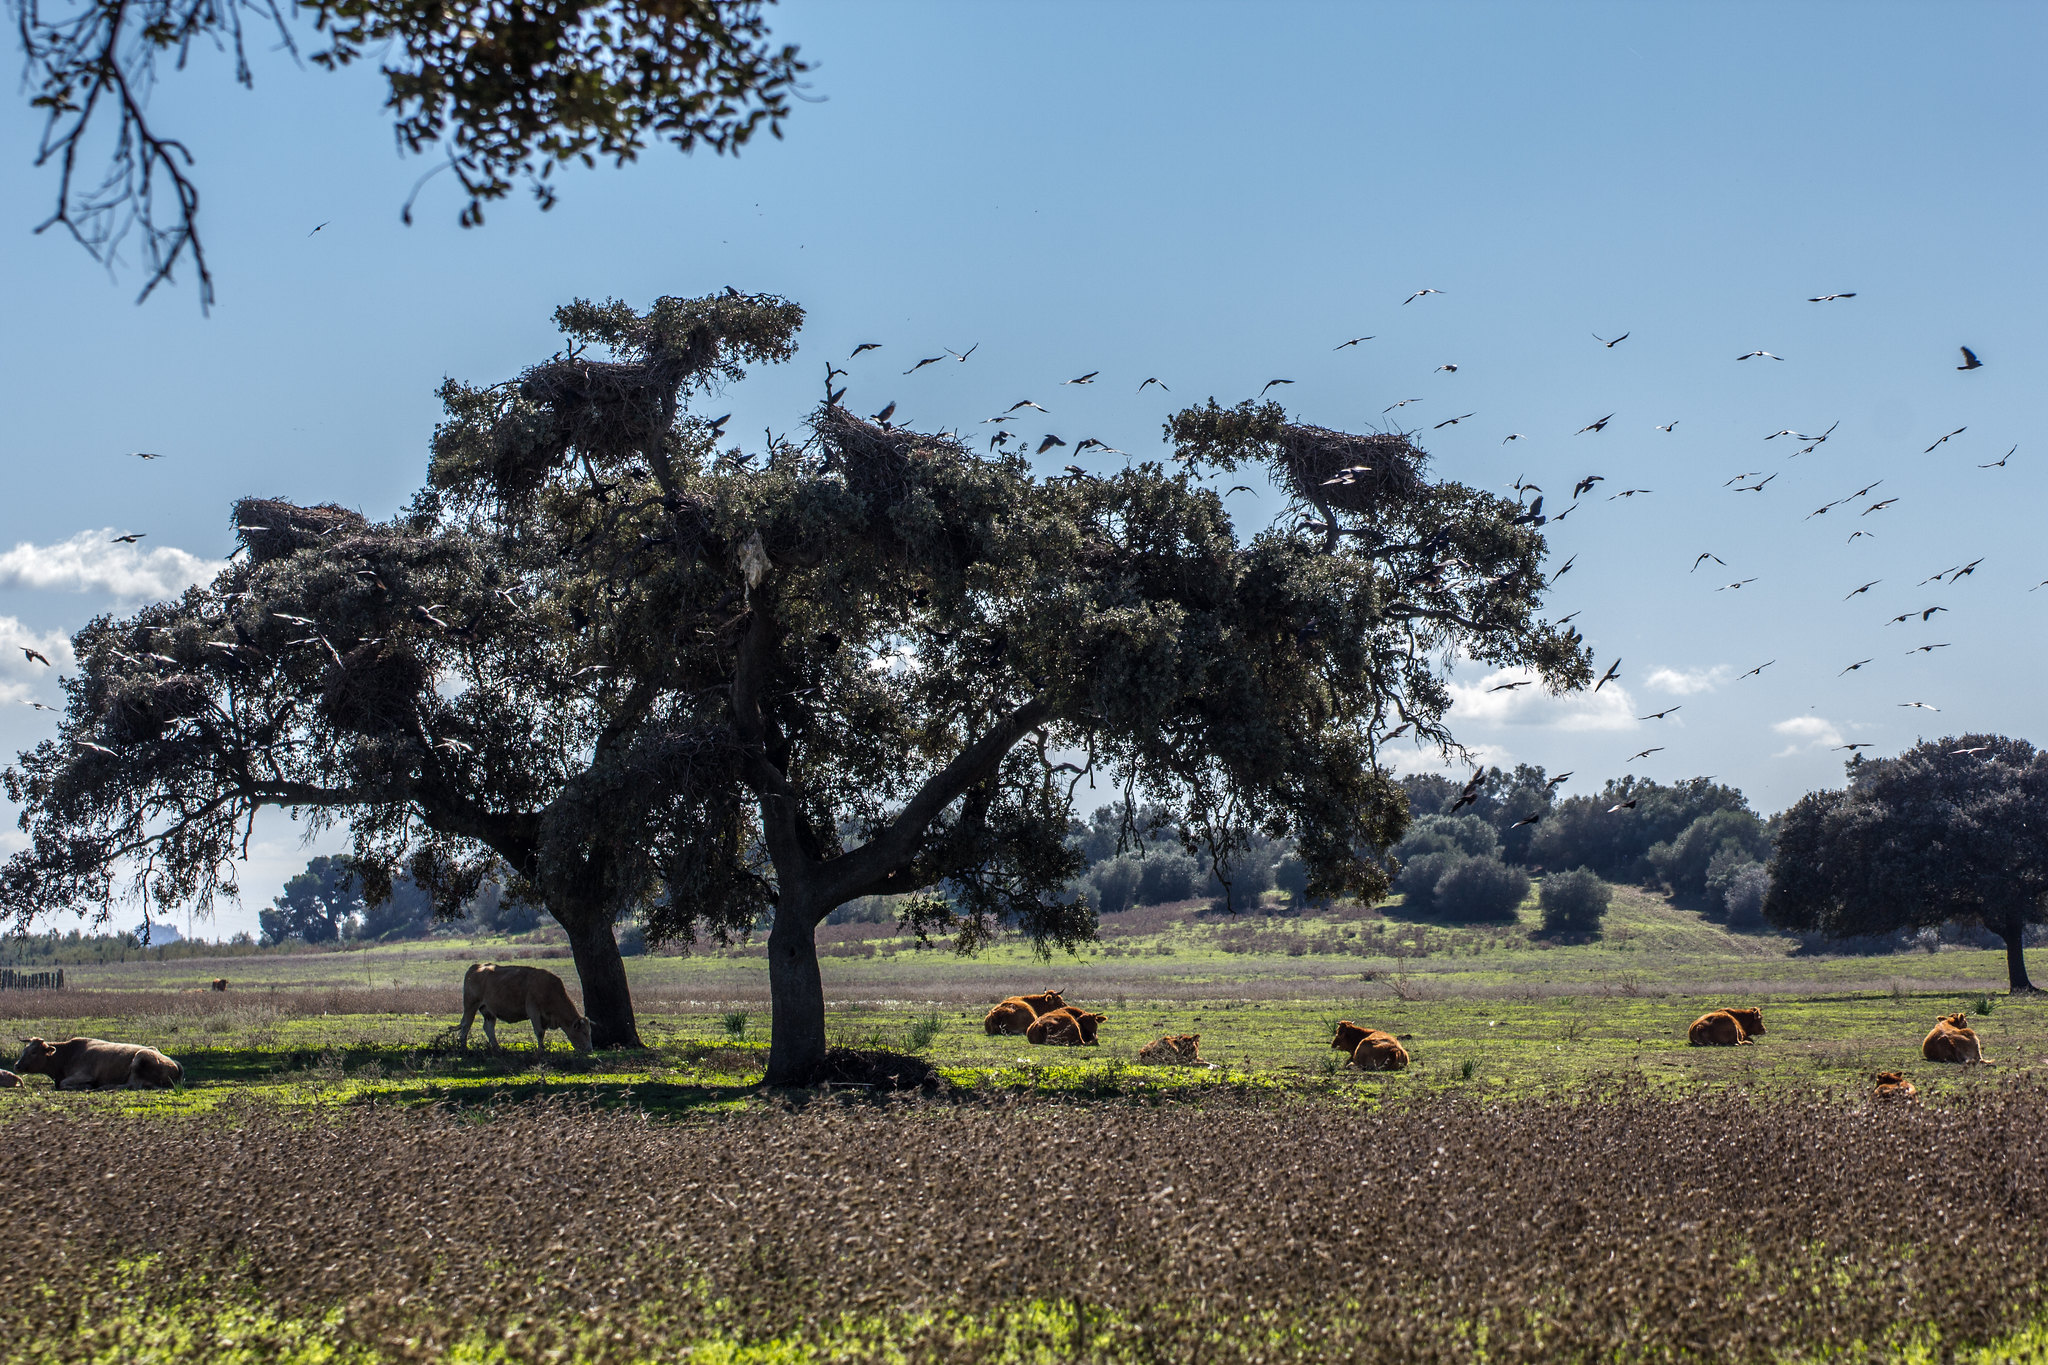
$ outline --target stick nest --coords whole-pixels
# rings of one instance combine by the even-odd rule
[[[912,466],[920,462],[965,458],[964,448],[950,438],[879,425],[855,415],[834,404],[823,409],[813,425],[850,490],[884,502],[898,501],[910,491]]]
[[[204,680],[188,673],[160,679],[137,679],[124,682],[106,707],[108,733],[119,741],[146,742],[160,739],[178,719],[199,713],[208,704],[209,692]]]
[[[320,712],[336,729],[368,736],[386,735],[411,730],[418,698],[427,681],[427,669],[411,651],[398,643],[379,640],[358,645],[327,671],[319,706]]]
[[[675,362],[605,362],[563,357],[532,368],[519,379],[519,398],[546,409],[538,429],[521,430],[518,441],[501,441],[498,456],[501,476],[519,488],[537,483],[572,446],[601,458],[623,457],[660,442],[669,420],[678,376]],[[514,463],[531,463],[532,469],[509,467]]]
[[[1425,456],[1402,434],[1393,432],[1358,435],[1313,426],[1290,424],[1283,429],[1279,442],[1283,472],[1294,494],[1309,502],[1348,513],[1368,515],[1409,495],[1421,485]],[[1342,471],[1365,465],[1368,471],[1352,475],[1352,482],[1330,484]]]
[[[365,530],[369,523],[361,514],[334,504],[302,506],[278,499],[245,498],[234,504],[234,516],[240,540],[247,546],[252,563],[261,564],[289,556],[300,550],[316,547],[340,535]]]

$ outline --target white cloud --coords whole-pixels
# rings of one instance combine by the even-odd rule
[[[35,633],[13,616],[0,616],[0,703],[26,703],[41,693],[47,701],[55,701],[55,677],[58,671],[75,663],[68,638],[59,632]],[[48,668],[23,654],[23,649],[34,649],[51,661]]]
[[[1514,753],[1504,746],[1492,744],[1475,744],[1467,746],[1468,759],[1447,759],[1432,745],[1411,746],[1397,743],[1396,747],[1381,749],[1379,759],[1384,768],[1398,777],[1415,774],[1438,773],[1456,776],[1462,781],[1472,766],[1512,768],[1516,760]]]
[[[1779,758],[1789,757],[1804,751],[1833,748],[1844,743],[1840,730],[1834,723],[1816,715],[1789,718],[1771,726],[1773,732],[1792,741],[1787,747],[1772,756]]]
[[[1617,683],[1555,698],[1525,669],[1499,669],[1473,684],[1450,683],[1449,690],[1453,698],[1451,717],[1454,730],[1459,726],[1533,726],[1573,732],[1628,730],[1636,727],[1635,707],[1625,688]],[[1502,684],[1526,682],[1526,686],[1507,688]]]
[[[225,567],[225,561],[204,559],[172,546],[144,548],[139,545],[110,543],[117,532],[112,528],[81,532],[64,542],[42,547],[24,541],[0,556],[0,587],[101,593],[123,600],[151,600],[173,597],[192,584],[208,580]]]
[[[1651,689],[1677,695],[1691,695],[1711,691],[1729,680],[1734,671],[1731,666],[1723,664],[1707,668],[1677,669],[1661,666],[1651,670],[1646,679],[1646,685]]]

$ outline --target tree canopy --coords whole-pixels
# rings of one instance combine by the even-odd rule
[[[1843,937],[1933,926],[1954,920],[1978,923],[2005,941],[2010,990],[2033,991],[2023,958],[2026,927],[2048,921],[2048,757],[2026,741],[1981,733],[1921,743],[1894,758],[1851,762],[1847,788],[1809,793],[1780,817],[1764,915],[1778,927]]]
[[[190,148],[151,119],[147,101],[165,60],[182,70],[195,48],[212,45],[231,52],[238,83],[254,83],[246,45],[263,30],[296,57],[307,20],[312,26],[311,61],[332,71],[372,56],[380,62],[398,144],[414,156],[440,149],[466,197],[461,224],[481,225],[484,203],[505,197],[521,179],[544,209],[555,201],[557,167],[631,162],[652,141],[734,153],[764,126],[777,138],[805,68],[793,46],[776,46],[767,30],[763,0],[636,0],[512,6],[476,0],[116,0],[14,0],[33,104],[46,118],[37,164],[58,168],[57,207],[41,228],[61,225],[95,257],[110,264],[125,239],[138,242],[147,271],[144,298],[186,261],[197,275],[202,307],[212,302],[212,276],[198,228],[200,197]]]
[[[802,310],[782,299],[727,295],[561,308],[569,347],[504,384],[446,383],[425,491],[393,522],[249,499],[236,509],[247,558],[181,600],[83,630],[63,728],[6,777],[32,838],[0,885],[16,915],[112,899],[119,867],[140,868],[131,889],[167,901],[225,889],[252,810],[274,804],[349,823],[370,898],[401,868],[452,908],[499,858],[568,930],[601,1046],[635,1038],[612,920],[636,908],[652,941],[741,934],[766,920],[774,1012],[769,1082],[807,1083],[826,1047],[814,928],[842,903],[899,893],[906,926],[971,951],[1007,925],[1049,950],[1092,934],[1095,908],[1067,888],[1082,863],[1069,838],[1081,783],[1106,784],[1129,814],[1151,805],[1220,878],[1261,839],[1293,838],[1311,896],[1383,895],[1407,802],[1377,756],[1386,735],[1412,730],[1450,749],[1443,667],[1450,653],[1535,668],[1555,690],[1588,681],[1582,642],[1539,619],[1544,539],[1518,504],[1426,475],[1426,456],[1397,434],[1354,437],[1289,422],[1277,404],[1190,408],[1168,424],[1174,465],[1139,461],[1114,474],[1038,477],[1024,457],[861,418],[829,399],[809,415],[807,436],[745,452],[689,407],[701,393],[793,352]],[[1262,463],[1294,498],[1286,519],[1241,541],[1207,476]],[[1323,484],[1364,452],[1384,472],[1339,498]]]

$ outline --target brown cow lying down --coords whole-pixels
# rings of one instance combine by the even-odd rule
[[[1967,1026],[1965,1014],[1958,1013],[1940,1019],[1923,1041],[1923,1058],[1934,1062],[1993,1065],[1983,1057],[1978,1036]]]
[[[1036,1045],[1065,1046],[1097,1046],[1097,1031],[1101,1023],[1106,1022],[1106,1016],[1072,1007],[1063,1007],[1039,1016],[1026,1031],[1027,1042]]]
[[[1409,1055],[1396,1037],[1382,1031],[1367,1029],[1348,1021],[1341,1021],[1330,1045],[1347,1053],[1352,1066],[1369,1071],[1397,1071],[1406,1069],[1409,1063]]]
[[[1733,1046],[1747,1044],[1752,1037],[1766,1033],[1760,1009],[1752,1008],[1731,1008],[1708,1013],[1693,1022],[1688,1031],[1689,1044],[1695,1046]]]
[[[0,1070],[0,1088],[18,1087],[22,1085],[22,1081],[15,1073],[5,1070]]]
[[[22,1073],[47,1075],[58,1089],[90,1089],[112,1086],[132,1088],[169,1088],[184,1079],[181,1065],[154,1048],[78,1037],[54,1045],[38,1038],[30,1038],[14,1069]]]
[[[1144,1064],[1193,1066],[1206,1065],[1199,1053],[1200,1034],[1163,1036],[1140,1049],[1136,1056],[1137,1061]]]
[[[1025,1034],[1038,1016],[1064,1007],[1065,1003],[1060,992],[1056,990],[1048,990],[1034,995],[1010,997],[994,1006],[985,1017],[985,1032],[990,1035],[1012,1035]]]
[[[1875,1074],[1874,1097],[1881,1099],[1912,1099],[1916,1097],[1917,1090],[1913,1083],[1900,1072],[1881,1072]]]
[[[463,981],[463,1017],[460,1029],[460,1045],[466,1050],[472,1023],[479,1012],[483,1015],[485,1031],[491,1047],[498,1049],[494,1023],[530,1021],[538,1049],[546,1052],[545,1034],[551,1028],[564,1032],[578,1053],[589,1054],[592,1046],[591,1026],[572,1002],[559,976],[540,968],[473,963],[467,968]]]

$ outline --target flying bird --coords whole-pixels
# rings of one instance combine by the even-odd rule
[[[1510,828],[1515,828],[1532,825],[1538,822],[1543,818],[1544,812],[1538,811],[1526,817],[1511,823]]]
[[[1774,439],[1783,436],[1791,436],[1802,440],[1811,439],[1790,429],[1782,429],[1767,436],[1765,440]]]
[[[1982,363],[1974,352],[1967,345],[1959,348],[1964,360],[1964,364],[1957,366],[1956,370],[1972,370],[1982,367]]]
[[[43,663],[46,667],[51,665],[49,659],[39,651],[28,647],[20,647],[25,656],[25,661]]]
[[[1408,398],[1400,401],[1383,410],[1383,414],[1390,412],[1414,402],[1423,400],[1419,398]]]
[[[1519,439],[1526,439],[1525,435],[1521,433],[1511,433],[1503,439],[1503,444]]]
[[[114,750],[90,740],[76,740],[78,747],[109,756],[114,754]]]
[[[1605,481],[1604,476],[1596,475],[1585,476],[1574,485],[1573,496],[1575,500],[1586,492],[1590,490],[1595,483]]]
[[[1460,367],[1454,363],[1447,363],[1439,366],[1433,372],[1448,372],[1455,373]]]
[[[1332,349],[1339,350],[1356,345],[1366,340],[1376,339],[1374,335],[1354,337]]]
[[[1574,566],[1577,554],[1573,554],[1567,561],[1555,571],[1550,580],[1553,584]]]
[[[148,533],[128,533],[111,539],[110,544],[135,544],[139,539],[144,537]]]
[[[855,348],[848,359],[856,358],[865,351],[880,348],[881,343],[862,343]]]
[[[1859,515],[1866,515],[1879,510],[1883,510],[1896,503],[1899,499],[1895,497],[1872,504]]]
[[[1123,454],[1121,451],[1096,438],[1085,438],[1073,447],[1076,454],[1091,448],[1099,448],[1106,453]]]
[[[1681,704],[1637,718],[1639,720],[1661,720],[1678,710],[1683,708]]]
[[[1593,333],[1595,339],[1601,342],[1606,348],[1611,349],[1621,341],[1626,339],[1631,333],[1626,332],[1611,340],[1599,337],[1597,333]]]
[[[159,459],[164,457],[159,453],[147,452],[131,452],[131,457],[146,461]]]
[[[1696,571],[1702,562],[1709,560],[1725,567],[1725,562],[1710,552],[1702,552],[1696,559],[1691,571]]]
[[[1624,498],[1631,498],[1636,495],[1653,493],[1655,490],[1644,488],[1630,488],[1610,496],[1609,501]]]
[[[1597,693],[1604,686],[1607,681],[1617,680],[1621,659],[1617,658],[1610,666],[1606,672],[1597,682],[1594,691]]]
[[[1660,430],[1671,434],[1680,419],[1674,419],[1674,421],[1668,424],[1661,424],[1655,425],[1654,429]]]
[[[1994,746],[1984,745],[1949,751],[1953,755],[1972,755],[1990,752]]]
[[[1940,445],[1945,443],[1954,436],[1967,430],[1966,426],[1954,430],[1940,438],[1924,450],[1923,454],[1930,453]]]
[[[1938,612],[1945,612],[1950,609],[1942,606],[1934,606],[1924,610],[1919,613],[1922,624],[1930,619],[1932,615]]]
[[[1484,777],[1484,769],[1476,769],[1451,808],[1451,813],[1455,813],[1464,806],[1476,802]]]
[[[1951,573],[1950,581],[1951,585],[1960,580],[1961,577],[1972,575],[1975,569],[1983,562],[1983,557],[1974,560]]]
[[[1754,485],[1744,485],[1739,487],[1734,491],[1750,491],[1761,492],[1766,485],[1777,477],[1777,473],[1772,473]]]
[[[1640,798],[1633,798],[1626,801],[1620,802],[1609,808],[1606,813],[1613,814],[1625,809],[1632,810],[1636,808]]]
[[[920,360],[911,369],[904,371],[904,375],[912,374],[928,365],[942,361],[945,357],[941,355]]]
[[[1088,471],[1076,465],[1070,464],[1065,466],[1065,472],[1076,478],[1088,478],[1093,477]]]
[[[1649,748],[1632,755],[1628,761],[1633,761],[1645,758],[1656,752],[1662,751],[1665,746],[1658,746]]]
[[[1033,400],[1020,400],[1005,412],[1014,412],[1021,408],[1031,408],[1049,415],[1049,411],[1032,401]]]
[[[1588,431],[1598,432],[1603,430],[1615,414],[1611,413],[1593,423],[1587,425],[1574,434],[1583,434]]]
[[[1758,581],[1756,577],[1753,577],[1723,585],[1715,591],[1738,590],[1744,585]]]
[[[1091,371],[1081,376],[1063,382],[1064,385],[1084,385],[1092,383],[1101,371]]]
[[[1428,295],[1439,294],[1443,292],[1435,289],[1424,288],[1417,291],[1403,301],[1403,307],[1417,299]]]
[[[1555,777],[1548,779],[1545,784],[1546,788],[1553,788],[1563,783],[1574,775],[1573,771],[1568,771]]]
[[[1854,742],[1836,746],[1831,751],[1847,750],[1853,752],[1865,747],[1876,747],[1874,742]]]
[[[2017,447],[2016,445],[2008,451],[2006,456],[1997,461],[1977,466],[1978,468],[1983,469],[1998,467],[2004,467],[2012,454],[2016,452]]]
[[[1939,712],[1941,708],[1919,701],[1897,704],[1902,708],[1911,708],[1924,709]]]
[[[968,357],[972,355],[978,349],[979,343],[977,342],[970,346],[969,351],[964,353],[959,353],[953,352],[948,348],[944,348],[949,355],[953,355],[957,361],[964,363]]]
[[[1042,440],[1035,453],[1042,455],[1052,448],[1057,447],[1064,447],[1067,443],[1062,439],[1052,434],[1047,434]]]
[[[1866,659],[1852,664],[1846,667],[1838,673],[1838,677],[1846,674],[1847,672],[1859,670],[1860,668],[1873,661],[1872,659]]]
[[[1779,357],[1767,351],[1760,349],[1737,357],[1738,362],[1752,358],[1769,358],[1782,361],[1784,357]]]
[[[1736,483],[1743,479],[1760,476],[1764,471],[1747,471],[1739,474],[1724,482],[1723,488]]]
[[[1868,591],[1872,587],[1884,580],[1873,580],[1854,590],[1843,599],[1845,601],[1852,597]]]
[[[1296,382],[1291,379],[1275,379],[1267,381],[1260,391],[1259,397],[1263,397],[1264,393],[1276,385],[1290,385]]]
[[[1509,691],[1533,684],[1534,679],[1501,683],[1485,690],[1489,692]]]
[[[1948,643],[1933,644],[1923,645],[1907,651],[1908,655],[1915,652],[1926,653],[1940,648],[1951,647]]]
[[[1810,302],[1821,303],[1856,297],[1856,292],[1844,292],[1812,297],[1806,300]]]
[[[870,419],[877,424],[886,427],[897,406],[896,401],[892,401]]]
[[[1451,418],[1436,424],[1432,429],[1440,429],[1443,427],[1456,424],[1476,414],[1469,412],[1466,414]]]
[[[1738,680],[1751,676],[1759,676],[1763,670],[1776,662],[1775,658],[1746,672],[1739,677]]]
[[[1161,381],[1155,377],[1148,377],[1140,386],[1138,392],[1142,392],[1146,387],[1156,384],[1164,391],[1170,392],[1170,389]]]

